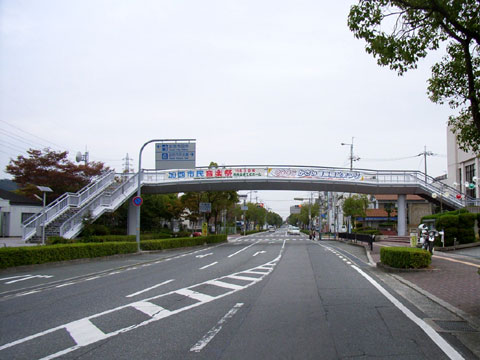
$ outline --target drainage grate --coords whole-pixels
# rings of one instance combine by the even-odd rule
[[[434,320],[437,325],[438,325],[443,329],[447,331],[470,332],[476,332],[476,330],[470,326],[467,322],[463,321],[452,321],[438,320]]]

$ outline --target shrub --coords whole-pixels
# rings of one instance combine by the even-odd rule
[[[428,251],[416,248],[400,247],[382,247],[380,250],[380,259],[383,264],[396,268],[413,268],[415,269],[428,267],[431,263],[431,255]]]
[[[458,233],[458,241],[462,244],[471,243],[475,242],[475,233],[474,229],[475,221],[477,217],[477,214],[467,213],[462,213],[457,217],[459,217],[458,224],[459,222]]]
[[[458,239],[459,234],[458,233],[458,223],[459,217],[455,215],[444,215],[437,219],[435,227],[439,230],[443,229],[445,233],[444,238],[445,242],[445,246],[454,246],[454,238]]]
[[[0,248],[0,268],[5,268],[15,266],[38,264],[57,261],[73,260],[74,259],[99,257],[119,254],[134,253],[137,249],[135,243],[119,242],[120,243],[65,244],[30,247]]]
[[[46,245],[65,244],[74,243],[77,241],[74,239],[70,239],[64,238],[60,236],[49,236],[46,241]]]

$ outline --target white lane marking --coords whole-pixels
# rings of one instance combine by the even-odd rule
[[[231,275],[227,277],[230,278],[241,280],[248,281],[253,281],[257,279],[255,278],[254,278],[243,276],[235,275]]]
[[[202,270],[215,265],[219,262],[214,262],[212,263],[207,265],[200,268],[198,269]]]
[[[243,287],[242,286],[224,282],[217,280],[212,280],[205,283],[213,285],[220,287],[237,290],[239,290]]]
[[[365,278],[383,295],[391,302],[412,321],[420,327],[437,345],[449,358],[457,360],[464,359],[451,345],[447,342],[428,324],[424,321],[418,317],[386,290],[377,282],[367,274],[355,265],[351,265],[351,267],[361,274]]]
[[[188,289],[182,289],[175,291],[175,293],[203,302],[209,302],[216,298],[202,293],[201,293]]]
[[[259,271],[247,270],[246,271],[242,271],[242,274],[246,273],[249,274],[264,274],[267,272],[263,271]],[[269,269],[266,271],[268,272],[271,270]]]
[[[254,257],[258,255],[258,254],[262,254],[267,252],[265,251],[259,251],[257,252],[253,255]]]
[[[0,278],[0,281],[8,280],[13,279],[19,278],[27,276],[33,276],[31,275],[27,274],[29,275],[20,275],[9,277],[4,278]]]
[[[168,316],[177,314],[204,304],[210,301],[216,300],[230,295],[238,291],[243,290],[263,280],[270,272],[259,278],[249,278],[237,275],[239,272],[217,278],[212,280],[219,280],[231,278],[237,278],[243,280],[248,280],[249,284],[243,285],[239,290],[233,289],[225,293],[212,297],[206,295],[202,298],[209,300],[205,302],[199,301],[193,304],[171,311]],[[14,341],[0,346],[0,351],[27,342],[27,341],[41,337],[59,330],[66,329],[71,323],[67,323]],[[113,337],[119,334],[126,333],[154,322],[166,317],[166,315],[162,316],[155,315],[155,316],[140,323],[133,325],[105,334],[105,336],[96,340]],[[131,307],[138,303],[136,302],[127,304],[86,317],[77,321],[90,320]],[[56,353],[48,355],[40,360],[53,359],[69,353],[83,347],[78,344],[61,350]],[[176,290],[167,293],[144,299],[141,301],[147,302],[177,293],[180,290]],[[276,264],[280,261],[283,252],[281,250],[278,256],[274,259],[262,265],[272,265]],[[206,282],[189,286],[186,290],[206,283]]]
[[[67,324],[66,329],[70,334],[73,339],[77,344],[77,345],[84,346],[100,340],[106,337],[106,334],[104,333],[94,325],[87,319],[83,319]]]
[[[56,288],[59,288],[75,284],[76,283],[71,282],[70,283],[60,284],[62,285],[57,285]]]
[[[199,352],[218,334],[228,319],[233,317],[236,313],[243,305],[243,303],[237,303],[231,310],[220,319],[216,326],[209,330],[206,335],[193,346],[189,351],[195,352]]]
[[[232,254],[228,256],[229,258],[234,256],[241,252],[242,252],[252,246],[258,243],[260,240],[257,241],[247,246]]]
[[[126,295],[127,298],[136,296],[137,295],[138,295],[156,288],[163,285],[167,284],[173,281],[174,281],[174,279],[170,279],[170,280],[165,281],[161,283],[157,284],[153,286],[142,290],[131,294],[130,295]]]
[[[18,279],[12,280],[5,283],[6,284],[12,284],[18,282],[27,280],[35,278],[50,278],[54,276],[52,275],[26,275]]]
[[[102,277],[100,276],[96,276],[92,277],[84,279],[84,281],[88,281],[96,279]]]
[[[171,311],[167,310],[162,307],[147,301],[140,301],[131,305],[133,307],[138,310],[149,316],[157,318],[161,317],[165,317],[171,315]]]
[[[209,253],[207,254],[203,254],[194,256],[197,258],[202,258],[208,256],[213,255],[213,253]]]
[[[40,290],[33,290],[33,291],[22,293],[17,295],[17,296],[21,296],[33,294],[40,292]]]

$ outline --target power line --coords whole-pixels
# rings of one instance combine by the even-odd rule
[[[3,120],[0,120],[2,122],[22,132],[46,142],[51,144],[60,149],[66,149],[66,147],[64,146],[59,145],[48,140],[31,133],[20,128],[7,122]]]

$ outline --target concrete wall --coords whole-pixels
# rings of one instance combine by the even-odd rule
[[[480,178],[479,167],[479,158],[472,152],[465,152],[459,149],[455,136],[451,131],[451,127],[447,127],[447,153],[448,177],[446,183],[451,186],[455,183],[460,184],[455,188],[461,192],[465,192],[465,167],[472,164],[475,164],[475,175]],[[479,191],[480,181],[478,181],[476,185],[476,193],[478,197],[480,193]],[[459,173],[459,168],[462,173],[460,180]]]
[[[1,204],[0,213],[1,211],[0,217],[6,222],[2,224],[2,236],[13,237],[20,237],[23,235],[22,228],[22,214],[26,213],[35,214],[42,210],[42,206],[22,205],[10,205],[8,201],[3,200]]]

